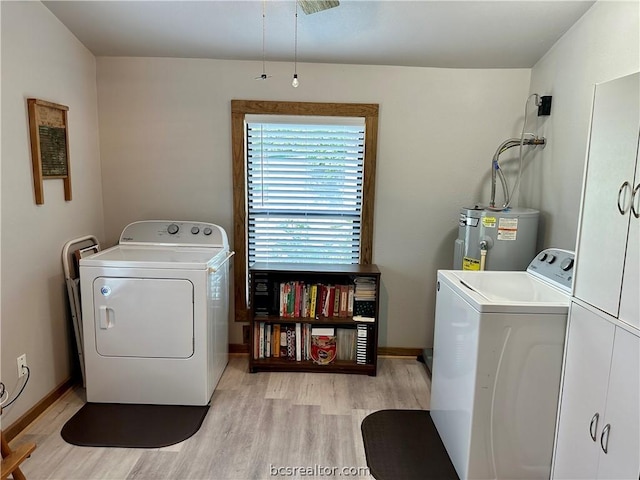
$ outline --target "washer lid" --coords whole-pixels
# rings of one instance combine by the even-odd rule
[[[570,301],[569,295],[526,272],[516,271],[475,271],[441,270],[438,273],[438,280],[449,285],[474,308],[481,312],[512,313],[556,313],[567,314]]]
[[[80,260],[80,266],[112,267],[123,268],[192,269],[206,269],[218,256],[227,251],[222,248],[180,247],[157,247],[149,246],[117,245]]]

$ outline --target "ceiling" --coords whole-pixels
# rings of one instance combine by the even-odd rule
[[[400,1],[340,0],[340,6],[308,15],[298,8],[298,29],[297,58],[299,62],[462,68],[531,68],[549,49],[595,2],[578,0],[519,1],[515,0],[482,1],[440,1],[426,0]],[[177,1],[110,1],[43,1],[51,12],[96,56],[171,57],[247,60],[294,61],[295,0]],[[263,6],[265,10],[263,48]]]

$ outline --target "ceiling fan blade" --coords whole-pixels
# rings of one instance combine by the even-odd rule
[[[308,15],[339,6],[339,0],[297,0],[298,4],[302,9],[304,13]]]

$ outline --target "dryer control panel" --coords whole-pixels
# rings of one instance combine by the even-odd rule
[[[528,272],[543,280],[548,282],[569,293],[571,292],[573,276],[575,253],[571,251],[554,248],[550,248],[542,251],[532,260],[527,269]]]
[[[187,221],[148,220],[131,223],[124,228],[119,240],[119,244],[142,245],[165,245],[204,247],[220,247],[228,250],[228,240],[225,230],[221,227],[211,223]]]

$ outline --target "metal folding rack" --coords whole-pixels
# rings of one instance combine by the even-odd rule
[[[83,385],[85,385],[85,373],[83,339],[83,331],[79,276],[79,259],[100,251],[100,245],[98,239],[92,235],[82,237],[70,240],[64,245],[62,253],[62,260],[66,285],[68,294],[76,344],[82,377]]]

